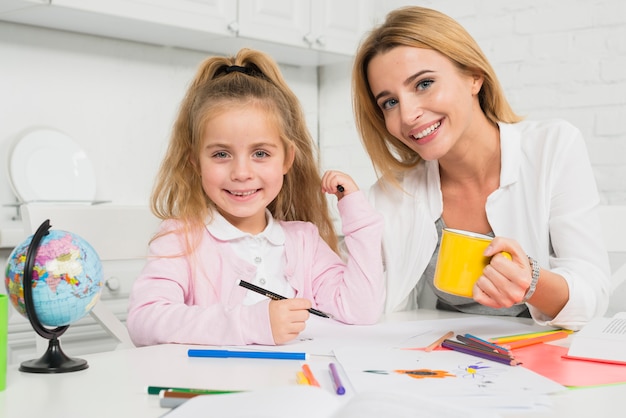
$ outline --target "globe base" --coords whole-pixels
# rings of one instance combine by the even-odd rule
[[[23,372],[36,373],[62,373],[83,370],[89,367],[86,360],[68,357],[61,349],[59,340],[56,338],[51,338],[49,342],[48,348],[45,354],[41,358],[26,361],[21,363],[19,370]]]

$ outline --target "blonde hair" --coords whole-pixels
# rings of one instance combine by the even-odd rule
[[[281,191],[268,207],[275,219],[287,221],[306,221],[314,223],[318,228],[321,236],[333,250],[337,251],[337,240],[325,196],[321,190],[321,179],[313,141],[307,128],[300,103],[285,81],[278,66],[272,58],[262,52],[244,48],[232,57],[210,57],[201,64],[181,104],[166,154],[157,176],[151,199],[152,212],[160,219],[175,219],[181,222],[185,237],[194,236],[194,240],[187,239],[187,249],[190,253],[196,244],[207,218],[212,216],[216,206],[203,191],[199,169],[199,154],[204,131],[209,120],[230,107],[248,104],[260,105],[273,115],[287,154],[290,149],[295,149],[294,162],[285,177]]]
[[[398,175],[416,166],[421,160],[418,154],[389,133],[386,128],[384,117],[373,96],[367,78],[368,65],[374,57],[399,46],[431,49],[442,54],[451,60],[462,72],[473,75],[481,75],[485,78],[478,96],[481,108],[488,120],[495,124],[499,122],[513,123],[522,120],[513,111],[505,97],[501,86],[492,67],[476,42],[471,36],[457,21],[438,11],[421,7],[403,7],[390,12],[383,23],[372,31],[363,41],[357,51],[353,67],[353,105],[357,129],[360,133],[362,141],[379,176],[398,186]]]

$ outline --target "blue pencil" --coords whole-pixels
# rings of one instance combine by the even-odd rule
[[[266,359],[302,360],[306,360],[308,357],[306,353],[296,352],[285,352],[263,351],[242,351],[222,350],[200,349],[188,349],[188,357],[228,358],[243,358]]]

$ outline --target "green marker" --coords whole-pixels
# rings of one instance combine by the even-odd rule
[[[188,393],[207,394],[225,394],[243,392],[239,390],[215,390],[205,389],[183,388],[168,387],[154,386],[148,386],[147,390],[148,394],[153,395],[159,395],[161,391],[171,391]]]

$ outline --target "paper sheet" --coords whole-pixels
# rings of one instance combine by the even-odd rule
[[[261,345],[247,346],[246,349],[251,349],[296,352],[305,352],[312,355],[332,355],[334,348],[345,346],[378,347],[383,348],[406,347],[425,347],[450,330],[460,334],[469,333],[484,338],[546,330],[546,328],[493,317],[471,316],[460,318],[391,322],[384,322],[369,326],[347,325],[323,318],[311,317],[304,332],[295,340],[284,345],[276,346],[265,346]]]
[[[566,390],[566,388],[549,379],[520,366],[510,366],[449,350],[441,350],[429,352],[410,350],[353,347],[355,348],[337,348],[334,353],[357,393],[372,391],[380,391],[403,394],[418,393],[423,396],[435,398],[446,398],[462,396],[490,396],[518,398],[523,399],[525,395],[542,395]],[[523,406],[528,406],[524,400]]]
[[[626,369],[626,313],[616,314],[613,318],[597,318],[588,323],[584,328],[573,336],[572,342],[567,356],[608,362],[621,363]]]
[[[216,396],[199,396],[191,399],[163,416],[163,418],[204,418],[208,416],[224,418],[376,418],[384,417],[413,418],[419,410],[419,417],[432,418],[495,418],[499,416],[494,413],[481,413],[428,399],[414,394],[406,395],[379,393],[371,393],[353,397],[343,403],[340,397],[335,396],[326,391],[310,386],[289,386],[285,387],[269,389],[237,394]]]

